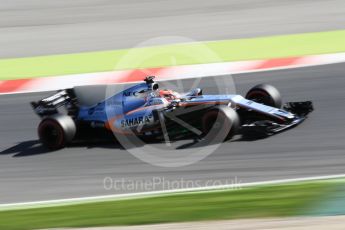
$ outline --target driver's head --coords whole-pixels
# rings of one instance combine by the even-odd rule
[[[180,95],[178,93],[171,90],[163,89],[165,90],[159,90],[159,96],[168,100],[168,101],[173,100],[179,99],[180,97]]]

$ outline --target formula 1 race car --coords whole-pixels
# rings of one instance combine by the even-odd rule
[[[77,87],[58,91],[56,94],[36,102],[30,102],[34,110],[42,119],[38,127],[38,135],[43,145],[52,150],[63,148],[69,143],[75,140],[84,138],[86,133],[96,133],[98,129],[108,131],[115,136],[132,135],[139,137],[162,138],[168,136],[172,137],[191,133],[201,140],[211,140],[222,141],[230,138],[235,134],[247,132],[270,135],[300,124],[313,109],[312,101],[296,102],[290,102],[283,105],[280,94],[276,88],[267,84],[260,84],[249,90],[245,97],[238,95],[204,95],[202,89],[198,88],[193,89],[183,94],[167,89],[160,90],[158,85],[153,76],[149,76],[141,83],[133,85],[123,90],[114,93],[107,97],[104,95],[95,101],[95,88],[86,92]],[[87,103],[81,102],[86,100],[90,101]]]

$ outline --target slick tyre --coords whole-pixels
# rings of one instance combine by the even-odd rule
[[[266,84],[261,84],[255,86],[249,90],[245,97],[246,99],[255,101],[256,102],[266,105],[278,108],[281,108],[282,104],[282,101],[281,96],[279,92],[274,86]]]
[[[229,107],[225,106],[217,106],[205,112],[202,118],[202,131],[204,135],[205,140],[210,143],[219,143],[223,141],[231,138],[238,131],[240,124],[240,120],[238,115],[236,111]]]
[[[43,119],[40,123],[38,127],[38,135],[41,142],[44,146],[50,150],[55,150],[63,148],[72,141],[76,133],[76,127],[75,123],[72,118],[66,115],[57,114],[57,115],[50,116]]]

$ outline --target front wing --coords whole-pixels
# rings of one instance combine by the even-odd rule
[[[283,110],[293,113],[295,116],[291,121],[284,123],[279,123],[269,120],[263,120],[255,121],[251,123],[245,124],[242,125],[242,132],[247,134],[249,133],[253,134],[254,133],[258,133],[266,135],[271,135],[288,129],[296,126],[303,122],[307,117],[308,114],[314,110],[313,105],[311,101],[305,101],[303,102],[289,102],[283,105]]]

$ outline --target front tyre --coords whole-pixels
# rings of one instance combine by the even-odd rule
[[[281,108],[282,104],[282,101],[281,96],[279,92],[274,86],[266,84],[261,84],[255,86],[249,90],[245,97],[246,99],[255,101],[255,102],[274,107],[279,108]]]
[[[38,135],[41,142],[45,147],[51,150],[56,150],[65,147],[68,143],[72,141],[76,133],[76,127],[75,123],[72,118],[66,115],[56,114],[57,115],[50,116],[43,119],[40,123],[38,127]]]
[[[240,120],[238,115],[236,111],[230,107],[224,106],[217,106],[205,112],[202,118],[202,130],[206,141],[210,142],[218,143],[231,138],[238,131],[240,124]]]

